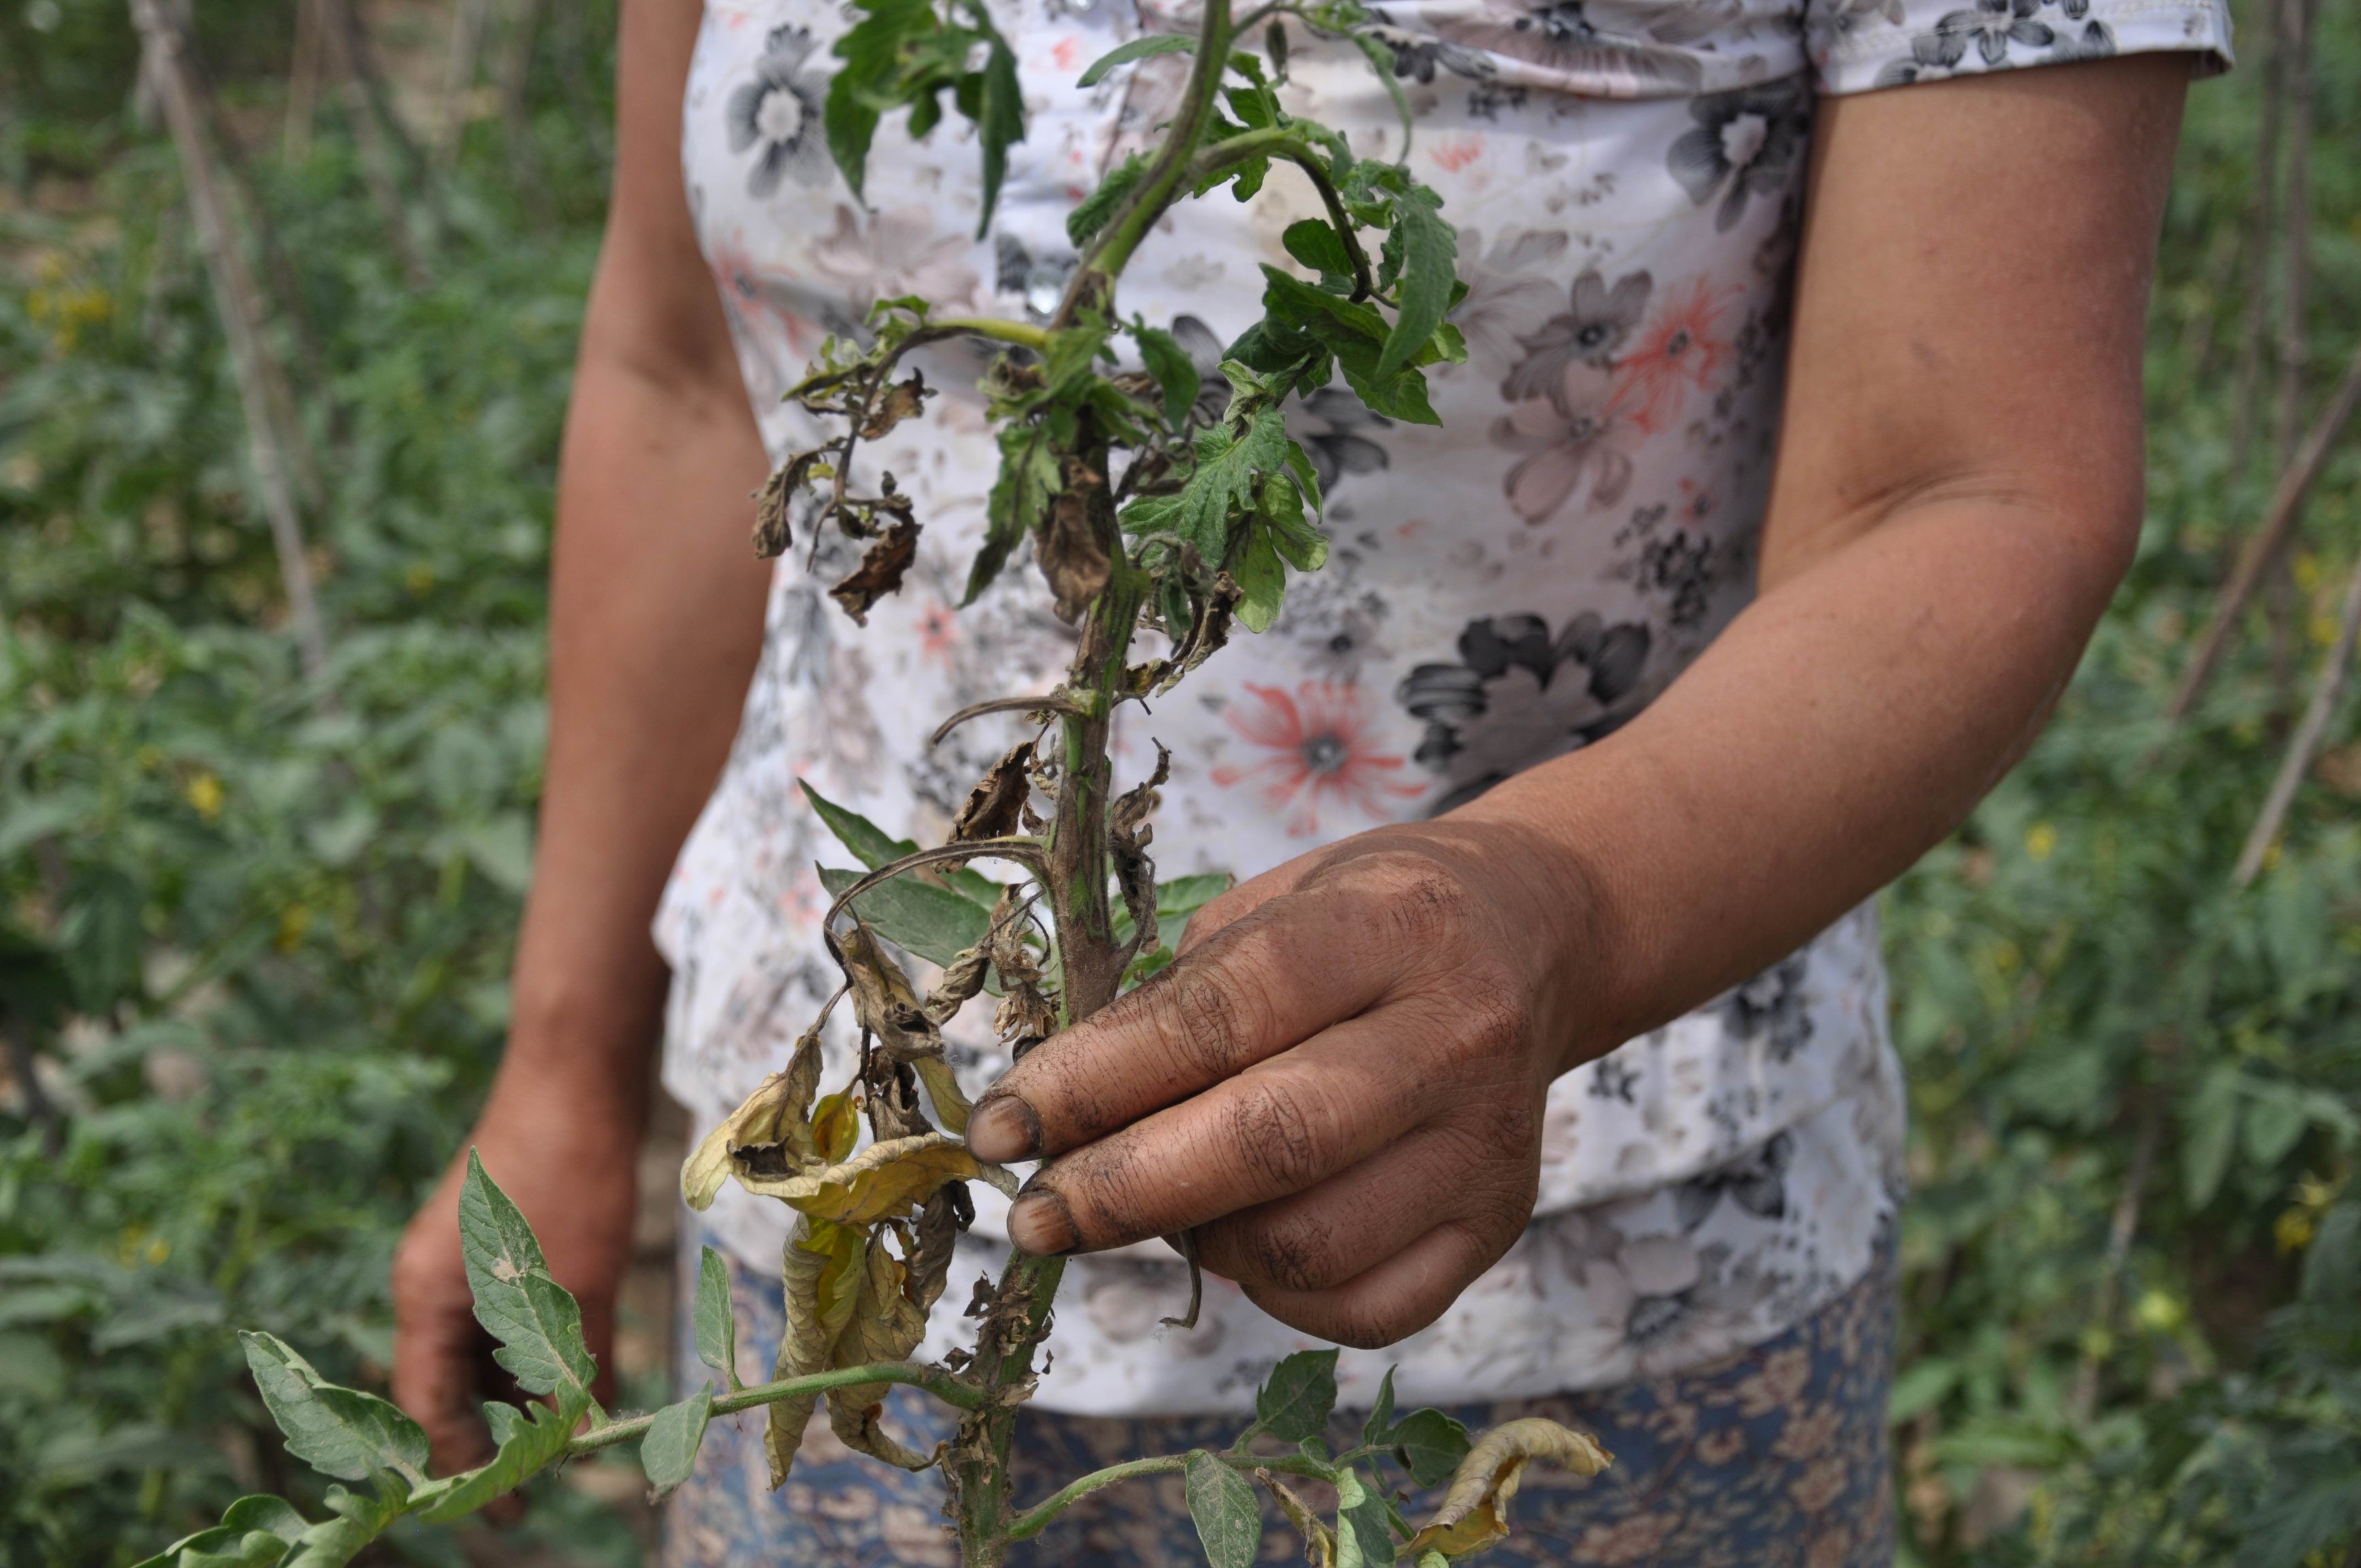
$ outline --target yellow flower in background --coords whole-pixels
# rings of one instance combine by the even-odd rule
[[[144,1223],[132,1222],[119,1233],[116,1251],[118,1262],[127,1266],[144,1263],[150,1266],[159,1266],[170,1257],[171,1250],[170,1243],[163,1236],[151,1234]]]
[[[275,940],[277,950],[283,954],[291,952],[299,947],[313,923],[313,912],[304,904],[295,903],[282,910]]]
[[[209,772],[199,772],[191,778],[184,786],[185,796],[203,820],[210,824],[219,818],[225,796],[225,790],[218,777]]]
[[[2153,1332],[2165,1333],[2178,1329],[2186,1320],[2186,1305],[2180,1298],[2165,1290],[2152,1288],[2142,1294],[2134,1307],[2134,1318],[2140,1326]]]
[[[2323,574],[2317,554],[2304,551],[2295,558],[2290,570],[2292,580],[2300,590],[2308,594],[2316,590],[2322,582]]]
[[[432,565],[422,562],[411,565],[404,573],[404,586],[413,597],[424,597],[436,586],[437,577]]]
[[[2316,1227],[2312,1212],[2301,1208],[2291,1208],[2282,1212],[2275,1222],[2273,1233],[2276,1245],[2282,1255],[2296,1253],[2307,1247],[2314,1237]]]
[[[2335,640],[2339,630],[2337,620],[2325,615],[2314,615],[2310,619],[2307,628],[2308,637],[2313,645],[2321,647],[2330,646]]]
[[[53,350],[61,355],[71,353],[78,345],[82,329],[106,323],[114,314],[114,297],[103,286],[70,282],[65,259],[54,251],[43,257],[37,270],[40,282],[26,295],[26,312],[32,321],[49,329]]]
[[[2045,861],[2055,850],[2058,840],[2058,832],[2054,826],[2047,822],[2035,823],[2026,836],[2026,849],[2031,859],[2037,862]]]

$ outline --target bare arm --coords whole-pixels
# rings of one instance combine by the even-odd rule
[[[648,931],[664,878],[728,752],[760,648],[768,569],[750,549],[751,501],[766,466],[710,275],[694,240],[678,165],[681,93],[701,9],[697,0],[627,0],[620,23],[618,159],[608,225],[588,312],[561,456],[551,612],[551,730],[534,875],[517,954],[509,1049],[471,1142],[540,1232],[557,1277],[581,1296],[602,1365],[630,1242],[636,1156],[666,974]],[[480,1459],[485,1441],[474,1414],[479,1346],[457,1248],[456,1168],[406,1233],[396,1267],[396,1396],[434,1435],[439,1464],[456,1467]]]
[[[2030,742],[2129,560],[2143,507],[2139,356],[2150,264],[2188,70],[2187,57],[2158,56],[1990,75],[1824,103],[1811,181],[1784,430],[1763,548],[1762,596],[1646,713],[1609,740],[1522,774],[1441,821],[1370,832],[1257,878],[1210,908],[1168,976],[1026,1058],[978,1112],[970,1137],[987,1157],[1058,1153],[1011,1213],[1011,1234],[1031,1251],[1094,1249],[1196,1226],[1201,1255],[1272,1313],[1311,1333],[1357,1344],[1387,1343],[1431,1321],[1521,1233],[1535,1192],[1543,1091],[1557,1074],[1704,1002],[1808,938],[1947,833]]]

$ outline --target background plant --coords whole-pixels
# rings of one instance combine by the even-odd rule
[[[314,378],[279,287],[274,346],[298,380],[330,492],[310,518],[346,719],[315,720],[282,631],[269,545],[246,487],[236,401],[188,236],[171,150],[130,115],[133,46],[114,0],[0,1],[0,913],[19,938],[0,975],[55,1120],[15,1086],[0,1103],[0,1547],[11,1563],[128,1563],[214,1518],[243,1490],[284,1490],[317,1519],[319,1484],[283,1459],[229,1324],[270,1329],[336,1382],[376,1387],[389,1349],[383,1272],[394,1229],[461,1135],[495,1048],[536,771],[547,486],[604,181],[603,103],[611,11],[544,27],[530,54],[523,143],[492,104],[431,184],[440,218],[426,291],[401,280],[340,108],[327,104],[300,159],[281,159],[292,5],[198,6],[199,31],[317,340]],[[2343,1563],[2351,1552],[2356,1413],[2351,1115],[2361,1109],[2353,1023],[2353,718],[2342,716],[2271,868],[2243,894],[2227,879],[2301,689],[2275,675],[2268,594],[2207,702],[2159,754],[2160,713],[2231,550],[2262,510],[2272,465],[2270,380],[2244,394],[2265,27],[2246,8],[2240,73],[2193,92],[2151,334],[2151,520],[2139,562],[2050,735],[1967,829],[1888,899],[1897,1025],[1915,1082],[1916,1201],[1905,1216],[1906,1317],[1898,1481],[1920,1563]],[[2330,7],[2313,51],[2307,409],[2352,348],[2361,300],[2353,16]],[[2349,436],[2308,506],[2283,614],[2301,679],[2357,545]],[[600,1472],[583,1462],[534,1511],[565,1552],[628,1554],[631,1539],[578,1489]],[[440,81],[448,13],[370,14],[390,63],[414,40]],[[380,1547],[442,1563],[467,1541],[436,1528]],[[2132,1190],[2142,1199],[2118,1274],[2110,1234]],[[2150,1116],[2158,1129],[2146,1180],[2130,1181]],[[2250,405],[2249,461],[2230,461]],[[662,1402],[651,1376],[623,1403]]]

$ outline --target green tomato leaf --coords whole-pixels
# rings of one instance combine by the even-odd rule
[[[1201,389],[1202,377],[1192,358],[1170,333],[1135,320],[1133,334],[1139,346],[1145,367],[1163,393],[1167,425],[1174,431],[1181,429]]]
[[[1329,540],[1305,518],[1303,497],[1290,471],[1266,476],[1262,483],[1261,515],[1280,554],[1300,571],[1315,571],[1323,565],[1329,554]]]
[[[1350,278],[1353,265],[1344,240],[1331,223],[1322,219],[1303,219],[1289,225],[1282,233],[1282,242],[1289,254],[1298,262],[1327,277]]]
[[[974,117],[982,148],[982,207],[977,238],[986,238],[1005,173],[1008,148],[1026,137],[1022,93],[1014,51],[992,24],[986,7],[977,3],[967,7],[989,44],[982,76],[982,106]]]
[[[280,1568],[343,1568],[408,1510],[412,1498],[396,1481],[381,1477],[376,1494],[363,1497],[340,1486],[330,1488],[323,1501],[334,1518],[309,1527],[298,1541],[294,1552],[285,1560]]]
[[[1414,131],[1414,115],[1409,98],[1396,73],[1396,58],[1394,52],[1383,40],[1364,32],[1351,32],[1346,35],[1366,57],[1371,68],[1391,97],[1403,130],[1404,139],[1402,158],[1407,160]]]
[[[1323,1433],[1337,1395],[1334,1372],[1339,1352],[1333,1350],[1298,1352],[1281,1360],[1257,1394],[1257,1416],[1263,1429],[1283,1442],[1297,1442]]]
[[[712,1391],[709,1387],[656,1412],[641,1446],[642,1464],[653,1491],[660,1495],[675,1487],[689,1478],[711,1411]]]
[[[917,846],[914,840],[895,839],[861,815],[829,800],[806,782],[797,781],[803,795],[836,839],[871,871],[895,860],[917,852]]]
[[[1363,1428],[1363,1441],[1365,1444],[1375,1445],[1386,1442],[1392,1424],[1395,1406],[1394,1368],[1389,1367],[1382,1378],[1376,1402]]]
[[[1192,36],[1177,34],[1155,34],[1135,38],[1118,46],[1095,60],[1084,70],[1075,85],[1084,88],[1094,86],[1116,67],[1140,60],[1178,52],[1193,52],[1195,39]]]
[[[1396,1456],[1420,1486],[1433,1486],[1448,1480],[1472,1446],[1469,1435],[1462,1422],[1437,1409],[1422,1409],[1411,1412],[1395,1425],[1388,1440],[1393,1447]]]
[[[1337,1476],[1338,1510],[1335,1568],[1390,1568],[1396,1555],[1385,1497],[1379,1490],[1365,1482],[1357,1468],[1347,1468]]]
[[[1250,1568],[1258,1556],[1264,1523],[1253,1485],[1207,1451],[1199,1448],[1187,1454],[1185,1486],[1188,1508],[1211,1568]]]
[[[1071,241],[1079,250],[1107,224],[1149,167],[1148,159],[1135,152],[1104,176],[1100,184],[1070,213],[1065,223]]]
[[[1002,456],[1000,472],[987,500],[987,532],[971,571],[961,606],[972,603],[995,578],[1014,548],[1034,528],[1062,483],[1048,429],[1040,425],[1023,422],[1004,425],[997,434]]]
[[[136,1564],[134,1568],[164,1568],[184,1561],[183,1552],[208,1562],[236,1563],[241,1568],[267,1568],[280,1561],[311,1527],[298,1512],[279,1497],[258,1495],[237,1498],[225,1512],[220,1524],[183,1537],[153,1556]]]
[[[499,1449],[492,1461],[440,1485],[444,1488],[423,1501],[418,1518],[429,1524],[447,1522],[471,1512],[518,1486],[563,1454],[574,1428],[588,1407],[562,1395],[559,1408],[535,1403],[527,1411],[505,1404],[486,1404],[485,1414]]]
[[[1234,609],[1238,623],[1253,633],[1261,633],[1276,620],[1283,605],[1285,588],[1284,569],[1273,543],[1270,530],[1257,521],[1246,530],[1244,546],[1229,563],[1229,569],[1242,594]]]
[[[1438,215],[1423,189],[1416,189],[1397,203],[1397,219],[1393,233],[1400,239],[1402,259],[1398,313],[1373,374],[1378,382],[1387,381],[1426,348],[1443,323],[1456,282],[1456,231]]]
[[[293,1349],[267,1332],[241,1332],[239,1339],[262,1398],[287,1440],[288,1451],[331,1477],[357,1481],[389,1473],[412,1486],[425,1482],[429,1443],[424,1431],[391,1403],[373,1395],[329,1384]]]
[[[555,1396],[575,1404],[577,1414],[590,1408],[595,1366],[583,1333],[580,1310],[574,1297],[551,1277],[542,1250],[522,1213],[485,1172],[473,1148],[458,1204],[463,1257],[478,1321],[501,1344],[493,1356],[528,1393]]]
[[[918,28],[938,22],[928,0],[857,0],[854,8],[862,17],[838,40],[831,50],[844,64],[832,78],[821,117],[830,153],[856,199],[863,197],[866,160],[881,115],[881,99],[895,73],[904,38]]]
[[[990,925],[990,908],[946,888],[907,875],[895,877],[862,893],[851,907],[883,938],[935,964],[947,965],[961,951],[980,941]],[[833,899],[860,880],[861,874],[848,869],[818,868],[819,878]]]
[[[705,1365],[722,1375],[732,1390],[742,1386],[735,1369],[735,1325],[726,1262],[711,1245],[702,1248],[699,1279],[694,1307],[695,1332],[698,1356]]]
[[[2182,1173],[2185,1197],[2192,1208],[2203,1208],[2218,1191],[2234,1151],[2241,1095],[2241,1075],[2236,1066],[2222,1062],[2210,1071],[2183,1112]]]
[[[1181,493],[1175,531],[1193,543],[1209,562],[1228,559],[1229,521],[1233,510],[1252,508],[1259,476],[1284,466],[1287,442],[1282,416],[1277,409],[1266,407],[1253,413],[1243,434],[1234,434],[1224,426],[1202,432],[1194,443],[1197,464]]]

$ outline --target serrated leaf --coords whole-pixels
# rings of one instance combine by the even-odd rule
[[[343,1568],[408,1510],[409,1498],[396,1482],[381,1480],[379,1492],[367,1497],[338,1486],[330,1487],[323,1502],[334,1518],[310,1526],[299,1540],[293,1553],[283,1561],[280,1568]]]
[[[1338,1392],[1334,1375],[1339,1352],[1333,1350],[1297,1352],[1281,1360],[1257,1393],[1256,1413],[1262,1429],[1283,1442],[1297,1442],[1323,1433]]]
[[[1421,1487],[1438,1485],[1450,1477],[1471,1449],[1471,1440],[1464,1424],[1442,1410],[1429,1408],[1412,1411],[1395,1425],[1388,1439],[1402,1464]]]
[[[653,1492],[660,1495],[684,1483],[691,1474],[711,1411],[712,1391],[709,1386],[656,1413],[641,1444],[642,1464]]]
[[[732,1390],[741,1386],[735,1366],[735,1323],[727,1264],[716,1249],[708,1245],[702,1249],[698,1284],[694,1307],[694,1321],[697,1354],[703,1363],[724,1376]]]
[[[1402,259],[1397,315],[1373,374],[1379,383],[1388,380],[1424,350],[1444,321],[1456,281],[1456,233],[1422,198],[1422,192],[1415,192],[1398,202],[1393,234],[1400,238]]]
[[[420,1510],[417,1517],[424,1523],[443,1523],[470,1513],[516,1487],[563,1454],[575,1427],[588,1408],[587,1398],[566,1392],[555,1409],[537,1402],[524,1409],[502,1404],[487,1404],[484,1411],[499,1448],[492,1461],[451,1481],[445,1490]]]
[[[574,1297],[551,1277],[542,1249],[520,1211],[487,1175],[473,1148],[458,1204],[463,1257],[478,1321],[501,1344],[494,1358],[529,1393],[578,1398],[577,1413],[590,1408],[595,1365],[583,1334],[580,1309]]]
[[[1099,185],[1069,214],[1065,222],[1070,239],[1078,250],[1104,227],[1148,169],[1150,163],[1142,154],[1133,153],[1104,177]]]
[[[1394,1368],[1389,1366],[1382,1379],[1376,1401],[1363,1429],[1364,1444],[1376,1445],[1386,1442],[1393,1421],[1395,1406]]]
[[[1282,243],[1289,254],[1301,264],[1325,275],[1341,278],[1352,275],[1352,263],[1344,240],[1330,222],[1317,218],[1301,220],[1289,225],[1282,233]]]
[[[1001,452],[1001,468],[987,499],[987,532],[971,570],[961,606],[972,603],[994,580],[1016,544],[1035,527],[1061,482],[1048,431],[1039,424],[1019,422],[1003,426],[996,436]]]
[[[1191,1519],[1211,1568],[1250,1568],[1258,1556],[1263,1530],[1262,1515],[1252,1485],[1212,1453],[1200,1448],[1187,1454],[1184,1488]]]
[[[1334,356],[1351,388],[1373,411],[1411,423],[1440,423],[1428,400],[1423,378],[1415,368],[1402,368],[1380,377],[1378,367],[1389,328],[1377,310],[1321,290],[1266,263],[1265,307],[1274,318],[1301,327]]]
[[[1286,447],[1283,418],[1276,408],[1265,408],[1253,414],[1243,435],[1234,435],[1224,427],[1203,432],[1195,439],[1196,466],[1181,493],[1175,531],[1195,544],[1208,561],[1223,561],[1229,555],[1229,519],[1233,508],[1252,508],[1260,476],[1284,466]]]
[[[830,154],[856,199],[863,197],[866,160],[882,112],[877,96],[895,73],[903,39],[917,27],[937,21],[928,0],[862,0],[854,8],[862,18],[836,41],[832,51],[844,64],[832,77],[823,109],[823,126]]]
[[[221,1523],[181,1538],[158,1553],[135,1564],[133,1568],[166,1568],[181,1561],[184,1552],[239,1564],[241,1568],[277,1563],[311,1526],[292,1507],[276,1497],[254,1495],[236,1499],[224,1513]]]
[[[302,1355],[269,1333],[241,1332],[239,1338],[260,1396],[285,1436],[288,1451],[332,1478],[360,1481],[384,1473],[397,1475],[409,1486],[425,1482],[429,1443],[423,1430],[392,1404],[376,1396],[327,1383]]]
[[[1270,531],[1257,518],[1246,532],[1244,547],[1236,552],[1227,566],[1241,593],[1234,610],[1238,623],[1253,633],[1261,633],[1275,622],[1282,608],[1285,589],[1284,570],[1272,542]]]
[[[906,875],[891,878],[862,893],[850,906],[860,918],[887,940],[938,965],[949,965],[961,951],[980,942],[990,924],[990,908],[950,889]],[[862,874],[844,868],[821,868],[817,874],[833,899],[856,883]]]
[[[1336,1568],[1390,1568],[1396,1555],[1385,1499],[1381,1492],[1366,1483],[1357,1469],[1348,1467],[1337,1476]]]
[[[1306,519],[1304,498],[1290,469],[1264,477],[1261,495],[1261,515],[1281,556],[1300,571],[1316,571],[1324,565],[1329,554],[1329,540]]]
[[[1088,88],[1095,85],[1116,67],[1137,60],[1177,52],[1193,52],[1195,41],[1193,36],[1179,34],[1155,34],[1131,39],[1103,55],[1087,67],[1075,82],[1078,87]]]
[[[1005,173],[1008,148],[1026,137],[1022,93],[1014,51],[991,23],[988,11],[979,3],[968,8],[989,44],[983,71],[982,108],[975,118],[982,152],[982,207],[977,238],[986,238]]]
[[[1202,376],[1192,357],[1170,333],[1136,322],[1133,330],[1146,369],[1155,378],[1163,395],[1168,426],[1176,432],[1181,429],[1202,387]]]

